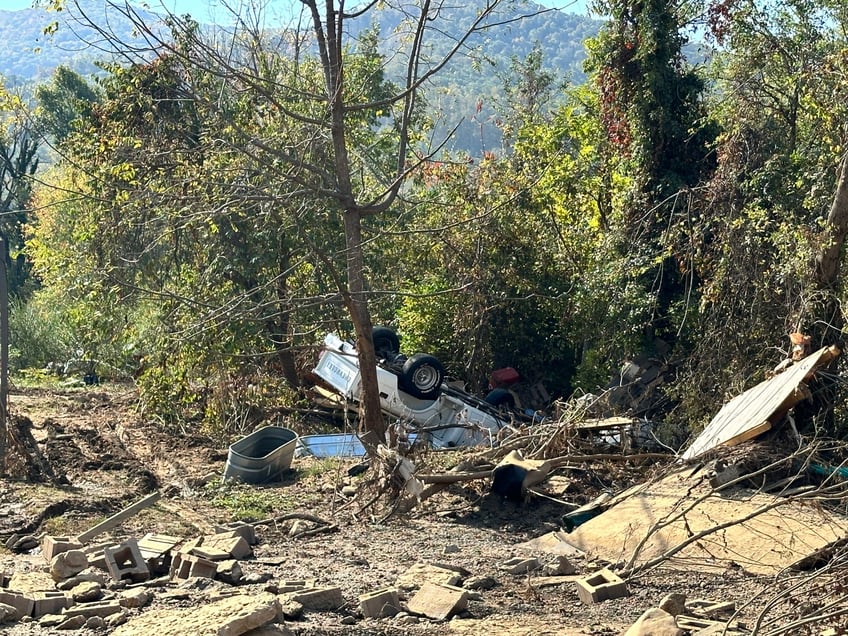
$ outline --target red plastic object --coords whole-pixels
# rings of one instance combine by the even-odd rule
[[[519,374],[513,367],[506,367],[504,368],[493,371],[490,377],[490,384],[492,388],[496,388],[510,385],[516,383],[520,378]]]

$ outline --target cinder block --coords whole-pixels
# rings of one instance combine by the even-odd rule
[[[52,560],[54,556],[62,552],[65,552],[73,549],[78,550],[82,549],[82,544],[72,538],[46,535],[42,542],[42,553],[45,559],[48,563]]]
[[[578,596],[584,604],[592,604],[616,598],[625,597],[629,595],[629,591],[624,581],[619,577],[608,569],[605,568],[589,576],[576,580]]]
[[[48,614],[60,614],[64,608],[70,607],[74,601],[61,591],[44,591],[33,593],[33,600],[34,604],[32,612],[32,617],[39,618]]]
[[[387,588],[359,596],[360,608],[364,616],[368,618],[381,618],[396,615],[400,609],[400,605],[398,591],[396,588]]]
[[[170,572],[172,578],[181,579],[186,579],[194,577],[214,578],[217,572],[217,567],[216,563],[200,557],[180,552],[173,559]]]
[[[114,580],[118,581],[129,579],[134,582],[146,581],[150,576],[150,572],[135,539],[130,539],[118,545],[105,548],[104,553],[107,569]]]
[[[16,611],[15,620],[18,620],[25,616],[31,616],[33,611],[34,601],[30,597],[23,594],[6,590],[0,590],[0,603],[14,607]]]

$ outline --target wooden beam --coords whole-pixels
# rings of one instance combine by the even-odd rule
[[[125,520],[153,504],[161,498],[161,492],[156,491],[98,524],[77,536],[77,541],[84,544],[94,537],[115,527]]]

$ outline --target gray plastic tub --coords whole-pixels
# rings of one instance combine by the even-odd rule
[[[269,426],[257,430],[230,445],[224,473],[224,480],[237,480],[247,483],[256,484],[270,481],[291,466],[298,437],[296,433],[290,429],[276,426]]]

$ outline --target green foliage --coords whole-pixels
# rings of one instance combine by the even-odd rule
[[[25,301],[19,299],[12,302],[9,314],[9,328],[10,340],[9,363],[10,370],[14,372],[29,369],[45,368],[52,363],[62,363],[77,357],[74,347],[74,338],[70,328],[51,304],[46,305],[35,300]]]
[[[211,505],[224,511],[230,520],[253,522],[263,520],[273,516],[290,512],[298,508],[302,509],[308,502],[294,497],[288,494],[286,489],[243,484],[236,482],[212,481],[206,487],[207,495]]]

